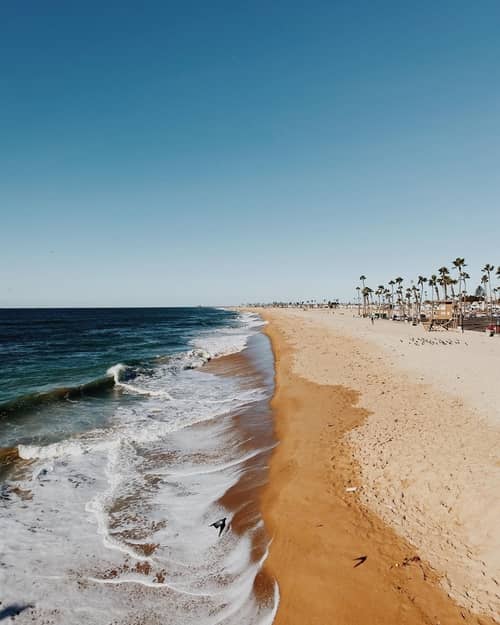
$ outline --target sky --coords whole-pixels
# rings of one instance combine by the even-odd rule
[[[366,0],[217,2],[27,1],[0,4],[0,306],[145,306],[220,305],[254,301],[353,298],[362,273],[373,288],[397,276],[414,279],[419,274],[427,276],[462,255],[475,283],[485,262],[500,265],[500,3],[496,0],[411,2]]]

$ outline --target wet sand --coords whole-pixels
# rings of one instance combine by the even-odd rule
[[[249,532],[252,537],[252,560],[256,562],[262,560],[268,548],[270,538],[267,529],[263,524],[256,532],[255,527],[261,520],[261,501],[263,489],[268,482],[271,453],[276,443],[273,424],[273,417],[270,405],[274,382],[273,377],[273,358],[266,336],[253,337],[246,349],[236,354],[216,358],[205,366],[205,370],[220,376],[238,377],[242,388],[254,389],[258,387],[267,389],[269,397],[231,414],[231,427],[237,431],[243,454],[250,453],[260,450],[264,450],[240,465],[241,472],[239,481],[225,493],[219,502],[231,513],[230,530],[240,535]],[[271,605],[274,601],[274,593],[275,579],[264,570],[256,575],[254,586],[255,595],[259,603]]]
[[[279,446],[271,459],[270,482],[263,494],[262,505],[266,526],[273,539],[265,570],[278,580],[281,598],[275,625],[354,625],[429,624],[454,625],[458,623],[489,625],[495,623],[490,616],[474,614],[453,600],[442,583],[443,573],[432,568],[417,547],[409,542],[366,506],[358,494],[367,486],[357,458],[362,451],[355,447],[348,434],[367,423],[370,412],[363,407],[362,394],[345,386],[316,382],[297,373],[296,356],[302,348],[324,353],[325,329],[309,324],[307,334],[299,333],[300,320],[279,311],[263,311],[263,317],[269,321],[266,331],[272,342],[276,363],[276,392],[272,403]],[[339,349],[336,357],[340,363],[343,356]]]

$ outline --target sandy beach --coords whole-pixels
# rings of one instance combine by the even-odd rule
[[[273,401],[278,447],[271,460],[270,483],[263,496],[264,517],[273,541],[265,570],[279,581],[281,600],[276,623],[292,625],[356,624],[493,623],[500,613],[500,547],[498,537],[500,477],[500,426],[498,376],[500,369],[499,339],[473,333],[429,332],[409,324],[356,318],[351,311],[266,310],[262,311],[276,358],[276,391]]]

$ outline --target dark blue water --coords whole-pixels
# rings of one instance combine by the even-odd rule
[[[213,337],[223,341],[241,326],[237,313],[220,309],[197,307],[193,308],[67,309],[0,309],[0,448],[12,447],[18,444],[55,442],[69,435],[104,425],[117,409],[116,404],[135,404],[141,395],[115,392],[116,375],[108,371],[117,364],[126,365],[120,372],[121,381],[132,381],[136,376],[154,373],[156,368],[170,358],[183,355],[188,359],[183,366],[201,363],[193,353],[197,340],[202,346]],[[219,347],[232,350],[231,341]]]
[[[126,363],[143,362],[155,357],[181,352],[189,348],[189,342],[203,330],[209,330],[237,324],[237,316],[235,312],[210,308],[150,308],[112,309],[0,309],[0,410],[2,405],[30,394],[50,391],[59,387],[72,387],[90,382],[105,375],[108,368],[119,362]]]
[[[267,595],[256,597],[252,589],[265,559],[268,540],[256,500],[256,488],[267,476],[267,461],[274,442],[268,404],[272,391],[273,357],[266,337],[258,332],[262,321],[255,315],[208,308],[176,309],[0,310],[0,594],[4,605],[30,605],[15,621],[21,623],[99,625],[140,623],[155,625],[271,625],[278,602],[277,586],[270,579]],[[228,528],[220,537],[212,526],[215,519],[228,518]],[[231,506],[224,495],[238,491],[239,503]],[[232,354],[232,358],[217,361],[216,356]]]

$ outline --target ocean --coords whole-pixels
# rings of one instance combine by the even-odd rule
[[[16,623],[103,625],[271,625],[278,605],[278,585],[262,571],[270,541],[259,510],[259,491],[266,482],[269,457],[275,444],[269,404],[273,392],[274,376],[272,353],[259,316],[227,310],[201,307],[168,309],[0,309],[0,619],[17,613]],[[211,524],[225,518],[223,531]]]

